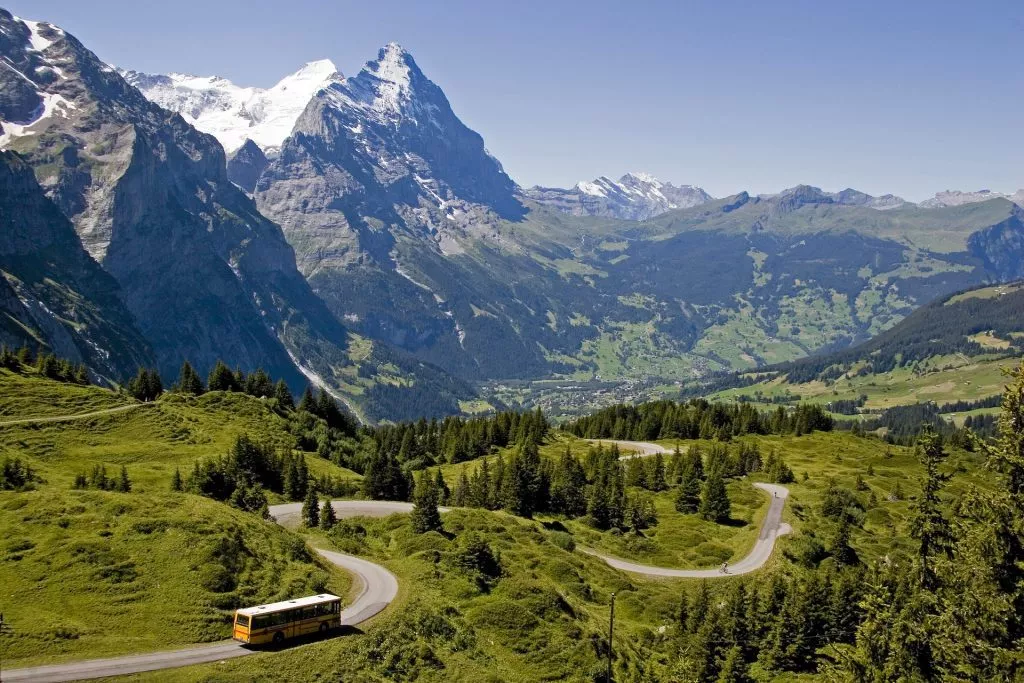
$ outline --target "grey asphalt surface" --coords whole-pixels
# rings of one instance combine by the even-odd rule
[[[761,568],[769,559],[773,551],[777,538],[792,531],[790,525],[781,521],[785,501],[789,494],[788,489],[779,485],[755,482],[754,486],[772,496],[770,507],[764,518],[759,535],[750,553],[737,563],[728,566],[726,572],[722,572],[720,568],[689,570],[667,568],[634,563],[587,548],[580,548],[581,551],[604,560],[614,568],[633,573],[659,577],[680,578],[722,578],[729,576],[746,574]]]
[[[657,443],[608,439],[587,439],[586,441],[597,444],[614,444],[618,446],[621,451],[628,451],[620,456],[620,460],[625,460],[637,457],[645,457],[655,455],[659,453],[666,454],[670,454],[673,452]],[[686,447],[681,447],[682,452],[686,452]]]
[[[29,681],[36,683],[54,683],[140,673],[219,661],[248,655],[254,652],[233,641],[227,641],[169,651],[83,661],[3,671],[2,680],[6,683]],[[356,626],[383,611],[394,599],[399,591],[396,577],[384,567],[355,556],[333,551],[317,549],[318,553],[331,563],[352,573],[356,579],[359,592],[353,602],[343,609],[340,615],[342,626]],[[411,504],[368,501],[334,501],[333,505],[339,517],[370,516],[380,517],[411,510]],[[290,503],[270,507],[271,516],[281,524],[297,523],[302,504]]]

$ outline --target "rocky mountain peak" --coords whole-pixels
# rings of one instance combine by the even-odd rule
[[[454,117],[449,104],[441,89],[424,75],[411,55],[397,43],[390,42],[379,50],[377,59],[367,62],[355,76],[333,84],[329,90],[335,107],[361,110],[361,116],[377,123],[399,126],[406,124],[418,125],[429,122],[440,128],[445,128]]]

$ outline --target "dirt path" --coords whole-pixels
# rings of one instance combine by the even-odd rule
[[[117,413],[139,408],[154,404],[136,403],[95,411],[71,415],[48,416],[27,418],[22,418],[4,421],[0,421],[0,427],[22,424],[41,423],[48,423],[70,421]]]

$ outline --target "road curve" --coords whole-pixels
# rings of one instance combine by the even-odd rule
[[[587,548],[579,548],[583,552],[602,559],[614,568],[633,573],[659,577],[680,578],[722,578],[726,576],[746,574],[761,568],[769,559],[773,551],[777,538],[792,531],[790,525],[781,521],[784,504],[789,492],[787,488],[779,485],[755,482],[754,486],[773,496],[770,507],[763,521],[759,535],[750,553],[737,563],[730,565],[724,574],[720,568],[688,570],[659,567],[634,563]]]
[[[219,661],[248,655],[254,652],[233,641],[229,640],[212,644],[196,646],[177,650],[9,670],[3,672],[3,683],[30,681],[34,683],[54,683],[140,673]],[[398,591],[397,578],[384,567],[354,556],[334,551],[316,549],[317,553],[336,566],[350,572],[355,576],[359,590],[358,595],[341,613],[341,625],[354,626],[364,622],[382,611],[395,599]],[[385,516],[398,512],[407,512],[412,508],[410,503],[388,503],[369,501],[336,501],[332,504],[340,517],[367,516]],[[280,523],[284,524],[298,517],[302,504],[290,503],[270,507],[271,516]]]
[[[0,426],[8,426],[21,424],[44,423],[62,422],[83,419],[122,412],[154,404],[140,403],[135,403],[94,411],[79,414],[25,418],[4,421],[0,421]]]
[[[659,453],[664,454],[669,454],[672,452],[657,443],[608,439],[586,439],[586,441],[597,444],[613,444],[628,452],[620,456],[621,461],[637,457],[645,457],[655,455]]]

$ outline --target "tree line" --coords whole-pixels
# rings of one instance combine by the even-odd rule
[[[791,410],[781,406],[771,411],[762,411],[746,403],[730,404],[694,399],[684,403],[663,400],[634,405],[620,404],[606,408],[563,425],[562,429],[578,437],[596,439],[652,440],[661,439],[715,439],[727,441],[734,437],[749,434],[793,434],[797,436],[814,431],[831,431],[835,420],[819,405],[801,404]]]
[[[364,433],[371,439],[376,450],[392,453],[399,462],[413,470],[437,464],[463,462],[491,454],[497,449],[526,444],[541,445],[551,427],[540,408],[531,412],[506,411],[483,417],[465,418],[453,416],[439,420],[433,419],[367,428]]]
[[[986,437],[995,436],[998,420],[996,415],[987,414],[967,416],[962,426],[958,427],[944,415],[946,406],[939,406],[933,403],[918,403],[888,408],[876,415],[866,416],[858,420],[842,421],[837,424],[837,428],[851,431],[861,436],[884,429],[883,439],[890,443],[905,445],[913,445],[924,429],[940,434],[955,446],[973,451],[973,436]],[[972,405],[967,402],[962,402],[963,405]]]
[[[90,384],[90,379],[87,367],[82,363],[75,363],[50,353],[41,352],[35,355],[28,346],[22,346],[16,352],[3,344],[0,348],[0,367],[19,373],[33,366],[39,374],[50,379],[63,382],[84,385]]]

